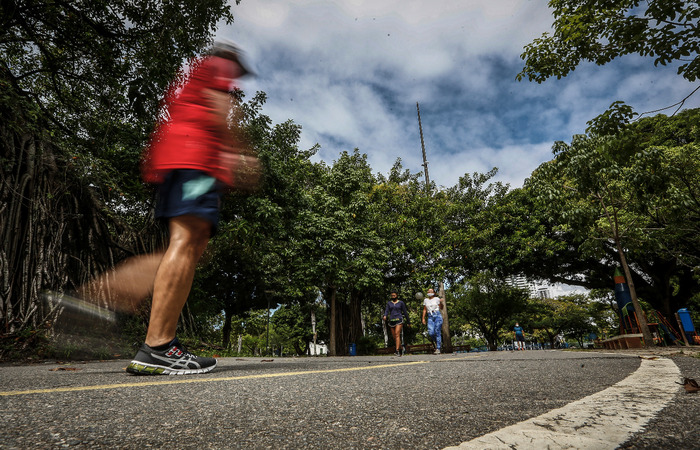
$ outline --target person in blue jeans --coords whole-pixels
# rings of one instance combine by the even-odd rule
[[[427,294],[427,296],[424,300],[424,305],[422,317],[423,324],[427,324],[429,337],[435,342],[436,347],[435,354],[441,354],[442,336],[441,330],[443,322],[443,318],[440,310],[443,309],[443,304],[441,299],[435,295],[434,288],[429,288]]]

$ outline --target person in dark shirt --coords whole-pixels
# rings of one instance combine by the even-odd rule
[[[514,329],[515,342],[515,350],[525,350],[525,342],[523,328],[518,325],[520,324],[516,322]]]
[[[410,326],[410,321],[408,312],[405,303],[401,300],[399,300],[397,291],[392,291],[390,295],[391,300],[387,302],[384,314],[383,319],[390,328],[395,342],[396,349],[395,356],[402,356],[401,345],[401,334],[404,320],[407,326]]]

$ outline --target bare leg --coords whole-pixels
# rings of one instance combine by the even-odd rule
[[[401,331],[402,325],[396,325],[392,330],[394,337],[396,349],[397,353],[398,352],[400,351],[401,337]]]
[[[96,303],[100,300],[104,299],[110,309],[130,313],[135,312],[143,301],[153,292],[153,288],[155,276],[164,254],[162,251],[151,254],[132,257],[119,264],[114,270],[107,271],[78,289],[78,295],[85,299]]]
[[[179,316],[189,295],[193,280],[196,266],[208,243],[211,231],[211,225],[208,221],[195,216],[187,215],[170,219],[169,225],[170,235],[169,245],[158,268],[155,278],[153,297],[150,320],[145,343],[152,347],[166,344],[174,339]]]

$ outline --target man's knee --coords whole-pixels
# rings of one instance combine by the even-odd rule
[[[172,218],[171,217],[169,226],[170,234],[170,240],[171,244],[184,246],[190,248],[196,253],[202,253],[206,247],[210,238],[212,225],[209,221],[192,215],[186,215]]]

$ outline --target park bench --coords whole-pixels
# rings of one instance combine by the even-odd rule
[[[430,353],[434,351],[434,347],[433,344],[420,344],[416,345],[410,345],[406,346],[406,353],[412,354],[419,353]],[[376,351],[377,354],[392,354],[396,351],[394,347],[387,347],[385,348],[378,348]]]
[[[424,344],[410,345],[406,347],[407,354],[408,353],[412,354],[421,353],[432,353],[435,349],[435,348],[432,343],[428,343],[430,344]]]
[[[642,339],[640,339],[644,336],[640,333],[636,334],[625,334],[613,337],[602,341],[602,345],[607,349],[619,349],[638,348],[642,348]]]

